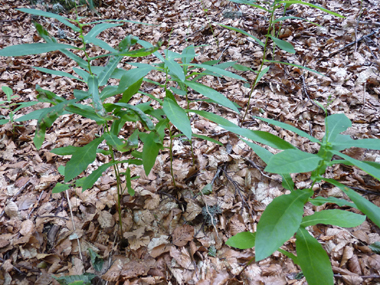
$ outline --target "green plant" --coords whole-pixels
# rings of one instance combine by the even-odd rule
[[[354,227],[359,225],[365,220],[366,216],[378,226],[380,226],[380,208],[370,202],[345,185],[333,179],[324,177],[327,168],[336,164],[356,166],[380,181],[380,164],[374,162],[357,160],[341,152],[345,148],[357,147],[380,150],[380,144],[378,139],[362,139],[354,140],[348,135],[340,134],[351,126],[351,121],[343,114],[335,114],[325,118],[325,135],[321,141],[294,127],[274,120],[257,117],[256,118],[293,132],[320,145],[319,151],[315,154],[303,152],[287,142],[267,133],[257,133],[260,131],[247,131],[236,126],[225,128],[240,135],[283,151],[274,155],[261,146],[245,141],[267,165],[265,171],[283,175],[283,187],[290,190],[290,194],[277,197],[267,206],[260,219],[255,233],[240,233],[229,239],[226,244],[240,249],[255,247],[255,260],[259,261],[269,256],[277,250],[292,259],[294,263],[300,266],[309,284],[334,284],[332,271],[328,256],[317,240],[309,234],[306,227],[318,224],[333,225],[343,227]],[[325,210],[303,217],[304,205],[308,202],[318,206],[327,203],[334,203],[340,206],[344,205],[359,209],[365,216],[342,210]],[[322,180],[341,189],[354,203],[332,197],[320,197],[313,190],[316,183],[323,183]],[[311,186],[306,189],[295,189],[289,173],[304,173],[311,172]],[[285,242],[294,235],[296,233],[296,256],[279,248]],[[344,159],[334,159],[335,156]]]
[[[249,93],[249,97],[242,121],[244,121],[248,112],[248,110],[253,92],[260,80],[269,70],[269,66],[265,67],[265,64],[281,64],[293,66],[313,72],[323,76],[322,74],[307,67],[287,62],[272,60],[268,60],[267,57],[270,41],[271,39],[273,43],[273,58],[275,54],[275,48],[277,47],[289,53],[294,54],[296,52],[292,44],[283,40],[279,39],[279,34],[281,30],[281,25],[276,31],[276,24],[284,21],[288,19],[295,19],[306,20],[302,18],[293,16],[283,16],[276,19],[276,10],[283,9],[283,15],[285,15],[287,8],[294,4],[304,5],[315,8],[335,16],[344,18],[344,17],[327,9],[315,4],[295,0],[285,1],[278,0],[266,1],[235,0],[228,0],[240,4],[245,4],[264,11],[269,14],[268,28],[265,41],[264,43],[256,37],[245,31],[235,27],[219,24],[221,26],[245,35],[251,38],[263,48],[263,54],[260,66],[256,74],[255,80],[251,83],[251,89]],[[318,24],[308,21],[313,24],[318,25]]]
[[[18,95],[13,95],[13,90],[7,86],[2,86],[2,89],[8,99],[5,101],[0,101],[0,108],[8,109],[9,111],[9,118],[8,118],[4,116],[0,115],[0,119],[2,117],[0,120],[0,126],[9,122],[14,123],[14,114],[19,110],[22,108],[30,106],[37,104],[37,102],[30,102],[12,103],[13,99],[14,100],[20,99]]]
[[[123,21],[116,23],[101,21],[85,23],[79,18],[73,20],[48,12],[31,9],[19,9],[20,11],[39,16],[55,18],[77,34],[82,47],[66,44],[62,44],[38,23],[34,23],[37,31],[46,43],[23,44],[4,48],[0,52],[0,56],[21,56],[58,50],[77,63],[79,68],[72,68],[76,75],[35,66],[38,71],[60,76],[65,76],[85,84],[88,90],[75,90],[72,99],[66,99],[37,85],[36,89],[38,102],[51,103],[51,107],[37,110],[19,118],[15,121],[22,121],[34,119],[38,120],[36,132],[33,140],[36,148],[40,149],[45,138],[46,129],[50,128],[58,117],[67,114],[76,114],[90,119],[102,126],[102,130],[96,138],[83,147],[68,146],[54,149],[50,152],[60,155],[72,155],[66,166],[58,169],[64,177],[64,183],[57,183],[52,193],[58,193],[66,190],[73,186],[80,187],[84,191],[92,187],[105,170],[112,166],[117,182],[117,208],[121,218],[121,198],[126,192],[135,195],[130,181],[139,177],[131,177],[130,165],[142,165],[147,176],[151,170],[160,150],[164,149],[164,137],[168,131],[170,138],[170,153],[172,164],[172,142],[176,137],[183,136],[190,140],[194,137],[208,140],[221,144],[210,138],[192,133],[189,116],[188,88],[190,88],[208,97],[210,103],[217,103],[238,112],[237,106],[220,93],[198,82],[204,75],[227,76],[243,80],[239,75],[223,70],[228,67],[235,66],[237,62],[223,63],[219,64],[219,61],[212,61],[201,64],[190,63],[196,57],[194,45],[185,48],[181,54],[166,49],[163,56],[159,51],[160,43],[154,46],[133,36],[127,36],[114,48],[96,37],[107,28],[119,27]],[[116,68],[123,57],[142,57],[153,54],[162,62],[157,64],[130,63],[133,69],[127,70]],[[167,94],[163,101],[150,94],[139,91],[141,85],[144,80],[160,86]],[[103,164],[86,177],[77,178],[95,159],[98,152],[110,157],[110,162]],[[146,76],[152,69],[163,73],[167,76],[164,84],[147,80]],[[129,104],[130,98],[139,93],[149,96],[152,101],[135,105]],[[92,58],[87,50],[91,44],[96,45],[108,52]],[[126,137],[120,134],[126,122],[135,123],[135,131]],[[107,57],[108,61],[104,67],[91,65],[92,60]],[[174,94],[188,102],[186,108],[180,107]],[[125,153],[130,159],[116,160],[115,152]],[[108,85],[109,78],[121,79],[118,85]],[[129,164],[124,174],[119,168],[120,164]],[[107,144],[107,149],[98,147],[104,140]],[[76,50],[84,55],[84,59],[70,50]],[[120,235],[122,233],[122,219],[119,218]],[[122,176],[125,176],[126,187],[122,187]],[[88,33],[84,33],[87,26],[93,26]],[[142,45],[141,49],[132,49],[138,44]],[[141,152],[137,150],[139,144],[143,146]],[[172,171],[173,183],[175,187],[175,178]],[[171,81],[178,86],[169,86]],[[179,131],[175,135],[173,126]],[[178,58],[182,60],[181,64],[176,61]]]

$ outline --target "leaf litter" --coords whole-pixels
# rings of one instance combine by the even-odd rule
[[[91,190],[70,189],[69,196],[50,193],[55,184],[63,180],[57,168],[67,162],[67,158],[50,153],[50,149],[70,145],[81,146],[93,140],[100,128],[90,120],[67,114],[48,131],[42,148],[37,152],[32,141],[36,123],[29,120],[20,125],[3,124],[0,130],[0,279],[3,284],[59,284],[52,276],[95,274],[99,285],[107,281],[119,284],[304,284],[305,280],[296,264],[277,251],[270,258],[247,265],[254,256],[254,250],[236,250],[224,245],[228,238],[241,231],[254,231],[265,207],[277,196],[289,193],[282,188],[279,176],[263,172],[265,164],[237,137],[198,115],[192,117],[192,131],[219,140],[224,146],[196,139],[193,144],[197,165],[193,167],[189,144],[179,139],[174,144],[174,172],[177,188],[171,184],[168,150],[161,152],[151,173],[147,177],[141,167],[131,167],[131,174],[142,177],[131,182],[137,195],[122,197],[124,241],[118,239],[115,178],[112,172],[105,173]],[[275,119],[292,125],[318,138],[324,135],[324,114],[311,100],[316,100],[324,105],[330,100],[329,113],[345,113],[354,124],[346,133],[356,138],[380,138],[380,80],[379,41],[377,36],[363,37],[378,29],[380,12],[374,1],[358,1],[322,1],[318,4],[345,15],[347,19],[338,19],[307,7],[293,6],[290,14],[318,23],[321,27],[295,19],[284,21],[280,36],[293,44],[297,53],[291,56],[280,51],[272,55],[274,59],[306,66],[327,75],[323,77],[295,67],[273,64],[254,92],[249,115]],[[267,28],[263,12],[224,0],[180,1],[131,1],[105,0],[97,10],[102,19],[125,19],[155,24],[151,26],[134,26],[129,24],[102,32],[99,36],[113,46],[130,33],[152,43],[164,38],[163,47],[179,52],[189,44],[198,45],[196,63],[202,63],[210,60],[235,61],[254,70],[258,70],[262,48],[244,36],[215,24],[220,23],[244,30],[263,40]],[[379,230],[368,220],[361,225],[351,229],[320,225],[310,227],[309,231],[320,241],[331,258],[336,284],[375,284],[380,275],[380,258],[373,245],[380,242]],[[20,96],[17,102],[32,101],[36,98],[36,84],[70,99],[73,89],[80,89],[82,83],[37,71],[32,66],[55,69],[71,73],[75,64],[57,52],[39,55],[0,59],[0,86],[9,86]],[[0,7],[1,23],[0,47],[40,41],[29,17],[14,9],[29,6],[25,1],[9,1]],[[348,166],[336,166],[327,174],[365,195],[380,207],[379,183],[361,171]],[[248,102],[248,87],[235,79],[204,77],[202,83],[215,89],[243,108]],[[302,150],[313,152],[317,150],[315,144],[290,132],[255,119],[250,119],[243,123],[247,129],[267,131],[285,139]],[[237,123],[236,114],[210,103],[193,101],[192,107],[213,112]],[[347,155],[369,161],[380,161],[379,151],[357,151],[349,149]],[[330,188],[323,184],[317,185],[320,195],[349,199],[339,188]],[[38,21],[52,33],[65,32],[64,28],[54,20]],[[308,187],[309,174],[293,174],[297,188]],[[324,209],[334,209],[339,206],[327,204],[318,207],[307,203],[305,213],[309,215]],[[85,7],[79,7],[79,14],[89,21],[101,19]],[[142,89],[158,97],[162,97],[161,90],[145,81]],[[97,272],[90,257],[90,249],[105,261]],[[89,175],[96,165],[109,162],[99,153],[94,163],[85,171]],[[147,78],[162,83],[165,79],[162,75],[151,71]],[[291,238],[282,248],[295,253],[295,240]],[[16,118],[45,105],[39,104],[22,110]],[[240,71],[241,75],[250,82],[255,78],[252,72]],[[135,96],[130,103],[147,102],[149,98]],[[211,183],[212,194],[200,194],[203,188]],[[147,56],[141,63],[155,62],[153,56]],[[134,130],[128,123],[124,129],[126,134]],[[132,59],[121,61],[121,69]],[[230,153],[225,149],[228,143],[233,146]],[[46,9],[40,1],[35,8]],[[93,65],[105,64],[99,58]],[[1,115],[7,115],[7,109],[0,109]],[[197,99],[199,94],[190,94],[191,99]],[[101,52],[94,48],[91,52],[97,55]],[[216,253],[210,254],[212,247]]]

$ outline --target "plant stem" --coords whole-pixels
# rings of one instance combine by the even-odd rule
[[[275,3],[273,5],[273,10],[272,8],[270,18],[268,30],[266,37],[266,41],[265,41],[263,54],[262,61],[260,67],[253,84],[252,84],[246,109],[242,120],[241,123],[243,123],[248,112],[252,95],[255,88],[258,82],[257,83],[260,74],[263,68],[265,61],[268,43],[268,40],[271,33],[271,29],[273,24],[274,13],[275,11],[274,7]]]
[[[172,123],[169,123],[169,128],[170,144],[170,168],[173,184],[175,188],[176,186],[176,185],[173,169],[173,150],[172,152],[173,144],[173,138],[171,129],[170,124]]]

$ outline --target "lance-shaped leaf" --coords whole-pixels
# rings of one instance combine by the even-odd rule
[[[108,63],[102,70],[98,76],[99,80],[98,84],[101,86],[105,85],[112,74],[117,67],[118,64],[122,58],[121,56],[116,56],[112,58],[111,58]]]
[[[380,140],[378,139],[359,139],[355,140],[351,139],[350,140],[340,141],[337,137],[334,142],[332,144],[334,149],[339,150],[345,149],[346,148],[355,147],[371,149],[376,150],[380,150]]]
[[[184,72],[182,68],[178,63],[171,59],[165,59],[165,64],[169,69],[171,74],[175,76],[181,81],[185,81],[185,76]]]
[[[253,248],[255,245],[255,241],[256,233],[248,232],[241,232],[233,236],[227,240],[226,245],[237,248],[242,249],[246,249]]]
[[[305,227],[318,224],[333,225],[346,228],[355,227],[361,224],[365,221],[366,217],[363,215],[361,215],[347,211],[336,209],[331,210],[323,210],[319,212],[315,212],[314,214],[304,217],[301,224],[302,227]]]
[[[342,18],[344,18],[345,17],[337,13],[331,11],[321,6],[314,4],[306,2],[294,0],[289,0],[291,1],[279,1],[278,4],[286,4],[284,5],[298,4],[305,5],[314,8],[318,9],[332,15]],[[230,0],[234,2],[237,0]]]
[[[324,141],[330,142],[334,142],[338,135],[342,132],[348,129],[352,124],[350,120],[343,114],[335,114],[328,116],[325,120],[325,124],[327,131],[327,132],[324,137]]]
[[[298,264],[299,264],[304,274],[309,285],[333,285],[334,283],[333,273],[329,258],[326,252],[322,247],[318,241],[307,232],[304,228],[300,227],[297,232],[296,237],[296,247]]]
[[[70,187],[70,185],[65,184],[57,183],[53,189],[52,188],[52,193],[58,193],[68,190]]]
[[[295,50],[291,43],[281,40],[273,36],[269,36],[276,44],[277,46],[283,50],[284,50],[292,54],[295,54]]]
[[[138,107],[125,103],[116,103],[113,105],[124,107],[133,111],[138,115],[142,122],[146,125],[149,130],[154,130],[154,125],[150,118],[140,109]]]
[[[308,172],[312,171],[317,168],[318,164],[323,159],[314,154],[304,152],[297,149],[289,149],[274,155],[269,161],[265,171],[273,173],[301,173]]]
[[[182,66],[192,66],[200,68],[203,68],[207,70],[222,76],[224,76],[237,79],[240,80],[246,81],[246,79],[240,76],[228,71],[224,70],[221,65],[217,66],[212,66],[204,64],[197,64],[191,63],[189,64],[182,64]],[[234,63],[229,63],[232,65],[234,65]]]
[[[96,151],[99,144],[103,141],[103,136],[92,141],[88,144],[82,147],[72,154],[70,161],[66,164],[65,173],[65,182],[69,181],[76,177],[88,167],[88,165],[94,161],[96,157]]]
[[[252,4],[256,2],[257,1],[243,0],[230,0],[228,1],[234,2],[240,4],[245,4],[259,9],[263,10],[267,12],[270,12],[264,7],[256,4]]]
[[[291,63],[287,62],[280,61],[268,60],[264,60],[264,62],[280,64],[292,66],[297,67],[301,69],[304,69],[317,74],[325,77],[326,76],[321,73],[317,71],[310,68],[304,66]]]
[[[238,28],[233,27],[221,24],[217,24],[223,27],[237,32],[245,35],[251,38],[255,41],[261,46],[264,47],[265,45],[262,41],[245,31]]]
[[[323,197],[319,196],[313,199],[309,199],[309,202],[314,205],[316,206],[320,206],[326,203],[332,203],[336,204],[341,207],[343,206],[347,206],[355,208],[357,208],[355,204],[347,201],[343,199],[339,199],[334,197]]]
[[[99,95],[98,83],[98,79],[96,76],[92,75],[90,75],[88,80],[89,92],[89,93],[92,97],[93,104],[94,108],[99,115],[101,116],[105,116],[106,113]]]
[[[163,109],[165,113],[169,119],[172,124],[181,131],[184,135],[190,139],[191,139],[192,135],[192,132],[190,122],[185,111],[177,104],[177,102],[168,97],[167,96],[164,100]]]
[[[199,83],[194,82],[190,81],[185,81],[184,83],[189,87],[203,95],[213,100],[219,104],[226,107],[231,109],[238,113],[240,113],[239,112],[236,106],[228,99],[222,94],[209,87],[206,86]]]
[[[92,187],[97,180],[99,179],[103,172],[107,170],[110,167],[117,164],[124,163],[130,163],[137,162],[139,161],[141,165],[141,160],[136,160],[132,159],[134,160],[130,160],[116,161],[110,162],[102,165],[95,170],[88,176],[83,180],[81,185],[82,187],[82,192]]]
[[[69,22],[68,19],[57,14],[49,12],[41,11],[42,10],[24,8],[20,8],[16,10],[18,10],[22,12],[27,13],[34,15],[50,18],[54,18],[69,27],[73,30],[77,32],[80,32],[80,28]]]
[[[303,131],[291,125],[285,123],[270,119],[266,118],[258,117],[257,116],[253,118],[255,118],[264,121],[268,123],[282,128],[293,132],[303,137],[307,138],[311,141],[320,144],[320,141]]]
[[[44,53],[57,50],[70,48],[73,49],[78,49],[77,47],[65,44],[53,43],[34,43],[30,44],[25,44],[9,46],[5,48],[0,50],[0,56],[18,56],[31,55]]]
[[[378,180],[380,180],[380,164],[375,162],[357,160],[349,156],[337,151],[333,150],[330,151],[330,152],[343,158],[352,164],[361,169],[372,176]]]
[[[252,148],[255,153],[266,163],[268,164],[270,159],[273,155],[273,154],[264,148],[258,145],[248,141],[242,139],[248,146]],[[282,181],[282,185],[285,189],[292,190],[290,191],[294,190],[294,183],[290,175],[286,173],[281,175],[283,179]]]
[[[37,67],[32,67],[35,69],[42,72],[54,75],[66,77],[80,81],[81,81],[83,82],[84,81],[76,77],[69,73],[61,71],[48,69],[47,68]]]
[[[277,197],[268,205],[261,217],[257,228],[255,245],[256,261],[259,261],[269,256],[281,246],[291,237],[292,237],[299,227],[301,223],[303,214],[303,207],[307,200],[314,192],[309,189],[300,191],[300,190],[291,192],[291,194]]]
[[[347,194],[350,199],[354,202],[358,209],[362,212],[372,221],[379,227],[380,227],[380,208],[375,205],[363,197],[353,190],[349,188],[343,184],[333,179],[331,179],[323,178],[323,180],[332,184],[338,187],[344,192]]]
[[[160,147],[160,145],[156,143],[156,138],[158,138],[158,134],[154,132],[148,133],[150,134],[142,133],[140,134],[140,138],[143,142],[144,143],[142,155],[143,165],[145,173],[148,176],[151,170],[155,163],[157,155],[158,155]]]

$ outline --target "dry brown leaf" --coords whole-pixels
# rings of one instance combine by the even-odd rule
[[[174,245],[179,246],[185,246],[187,243],[188,242],[193,240],[194,234],[194,227],[193,227],[189,225],[184,225],[176,228],[173,233],[173,239],[172,241]]]

